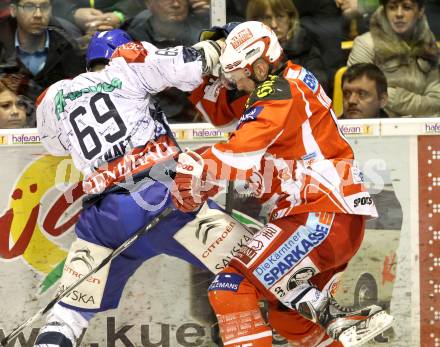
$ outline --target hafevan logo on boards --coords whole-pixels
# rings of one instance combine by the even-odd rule
[[[373,133],[373,127],[370,125],[341,125],[340,128],[344,135],[372,135]]]
[[[440,133],[440,123],[436,123],[438,122],[434,123],[425,123],[425,128],[424,126],[425,133]]]
[[[228,133],[217,129],[193,129],[192,132],[192,139],[195,140],[202,140],[207,138],[216,139],[214,138],[223,139],[228,137]]]
[[[39,135],[34,135],[16,134],[12,134],[11,136],[12,144],[37,144],[41,142],[40,137]]]

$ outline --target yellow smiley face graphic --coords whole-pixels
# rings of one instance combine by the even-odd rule
[[[29,266],[41,273],[52,275],[51,286],[58,277],[54,278],[54,271],[60,272],[68,252],[55,240],[58,236],[72,230],[80,209],[79,204],[74,204],[83,194],[81,184],[81,175],[74,167],[70,159],[66,157],[56,157],[45,155],[40,157],[28,165],[19,176],[11,192],[7,210],[0,218],[0,255],[6,259],[13,259],[21,256]],[[59,189],[63,187],[68,189]]]

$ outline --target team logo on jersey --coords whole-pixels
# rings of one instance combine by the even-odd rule
[[[305,267],[295,272],[289,279],[286,286],[286,289],[290,291],[291,290],[304,283],[307,283],[315,274],[315,269],[311,267]]]
[[[323,242],[328,235],[330,227],[326,225],[318,223],[314,228],[303,226],[299,227],[280,247],[261,263],[253,272],[253,273],[261,282],[266,288],[269,288],[285,274],[286,274],[292,269],[314,249]]]
[[[256,120],[258,116],[262,111],[265,108],[261,106],[255,106],[257,107],[252,107],[245,111],[241,118],[240,119],[237,128],[240,128],[242,124],[247,122]]]
[[[364,183],[364,176],[361,170],[356,166],[352,166],[351,168],[351,172],[353,180],[353,182],[359,184]]]
[[[109,83],[105,82],[101,82],[95,85],[93,85],[74,91],[64,94],[63,89],[58,91],[54,98],[55,110],[56,115],[58,120],[60,119],[60,115],[64,110],[68,100],[72,101],[80,97],[84,94],[91,93],[95,93],[95,94],[104,92],[106,93],[110,93],[117,89],[122,89],[122,81],[117,78],[113,78]]]
[[[203,234],[202,243],[205,244],[207,243],[208,233],[209,235],[210,230],[217,228],[222,226],[221,223],[212,223],[216,220],[213,218],[205,218],[200,221],[196,230],[195,235],[197,239],[200,239],[200,234],[202,233]]]
[[[266,99],[269,100],[288,100],[292,98],[292,95],[289,82],[285,79],[281,77],[273,75],[269,75],[267,80],[259,84],[255,90],[248,99],[245,106],[247,108],[253,104],[257,101]]]
[[[299,80],[300,78],[310,90],[314,93],[316,93],[317,89],[318,89],[319,83],[315,76],[310,72],[304,68],[303,67],[299,76]]]
[[[238,251],[235,257],[245,265],[250,266],[254,263],[260,254],[264,252],[265,247],[273,241],[278,235],[281,231],[281,229],[275,225],[269,224],[264,226],[264,228],[254,235],[253,239],[248,242],[247,244],[242,246]]]
[[[81,262],[85,264],[89,270],[89,271],[92,270],[92,263],[94,263],[94,259],[91,255],[91,251],[87,248],[83,248],[75,251],[75,254],[70,263],[77,262],[77,261]]]
[[[313,164],[313,162],[317,159],[318,155],[316,151],[309,153],[301,157],[304,166],[307,167]]]
[[[216,276],[214,280],[211,284],[208,289],[208,291],[220,290],[229,291],[238,291],[240,283],[243,281],[244,277],[241,275],[233,273],[221,273]]]
[[[263,98],[271,94],[275,91],[274,85],[277,79],[277,76],[275,76],[271,75],[267,80],[260,84],[257,88],[256,94],[258,98]]]

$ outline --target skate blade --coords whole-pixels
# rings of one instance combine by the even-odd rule
[[[351,327],[343,332],[339,335],[338,340],[342,343],[344,347],[355,347],[360,346],[364,344],[375,337],[391,327],[394,318],[388,314],[384,311],[380,311],[367,319],[363,321],[361,321],[356,325]]]

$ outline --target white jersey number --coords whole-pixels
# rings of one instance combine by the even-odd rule
[[[108,94],[98,93],[91,97],[89,102],[90,108],[94,117],[98,123],[103,124],[112,120],[116,123],[118,129],[112,133],[104,136],[105,140],[109,143],[114,143],[124,136],[127,132],[127,128]],[[102,144],[100,138],[92,126],[87,126],[80,128],[79,124],[86,124],[81,116],[86,115],[87,111],[84,106],[80,106],[70,113],[70,122],[76,135],[77,139],[85,158],[91,160],[102,151]],[[98,110],[98,103],[104,103],[107,110],[104,112]],[[89,140],[85,140],[88,136]]]

